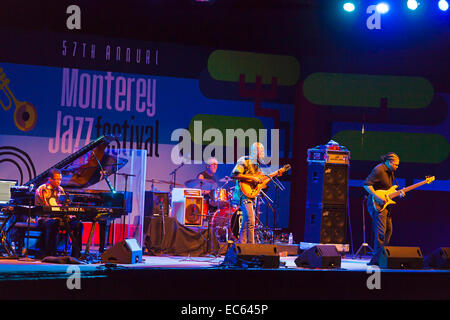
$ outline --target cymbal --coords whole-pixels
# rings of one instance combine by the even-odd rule
[[[185,182],[185,186],[189,188],[194,188],[204,190],[211,190],[217,187],[217,183],[215,181],[207,179],[193,179]]]
[[[227,182],[235,180],[236,179],[231,178],[227,176],[225,176],[225,177],[219,180],[219,182]]]
[[[173,183],[168,181],[155,179],[149,179],[151,180],[146,180],[146,182],[150,182],[156,184],[173,184]],[[184,186],[183,184],[175,183],[175,186],[185,187]]]

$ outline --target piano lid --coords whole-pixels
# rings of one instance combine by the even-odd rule
[[[86,188],[99,182],[104,179],[105,175],[108,176],[114,173],[127,164],[128,160],[121,158],[110,152],[105,152],[105,150],[115,137],[107,136],[101,136],[84,147],[64,159],[29,181],[23,185],[29,186],[33,184],[35,188],[47,181],[49,171],[53,168],[58,168],[61,172],[62,178],[61,185],[63,188],[82,189]],[[98,164],[97,158],[104,171],[103,173]]]

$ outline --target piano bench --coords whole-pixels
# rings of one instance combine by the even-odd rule
[[[29,226],[27,222],[16,222],[13,229],[20,230],[20,234],[16,234],[15,239],[17,247],[16,248],[16,252],[20,254],[27,245],[27,238],[29,239],[28,246],[29,252],[34,253],[37,249],[37,244],[41,236],[41,229],[37,223],[30,223]]]
[[[29,243],[29,247],[30,253],[40,249],[36,246],[38,246],[38,242],[41,236],[42,228],[36,223],[31,223],[28,227],[28,222],[17,222],[14,227],[20,229],[22,232],[22,239],[19,240],[17,244],[17,248],[20,252],[25,247],[27,236],[27,231],[29,226],[29,237],[30,241]],[[69,246],[68,241],[69,237],[68,234],[64,228],[59,228],[57,236],[57,252],[67,255],[68,248]],[[60,249],[60,243],[62,240],[64,245],[62,249]]]

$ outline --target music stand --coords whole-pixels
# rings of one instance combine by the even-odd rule
[[[369,244],[367,242],[366,244],[365,227],[365,204],[367,200],[367,196],[365,196],[362,201],[362,212],[363,232],[363,242],[355,254],[354,258],[355,258],[362,255],[358,254],[361,252],[359,251],[363,251],[364,253],[363,255],[367,255],[368,249],[370,249],[370,252],[373,252],[373,250]]]

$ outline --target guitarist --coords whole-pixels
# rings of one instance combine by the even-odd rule
[[[255,199],[247,198],[240,189],[240,181],[252,182],[257,183],[262,183],[262,178],[258,175],[263,172],[260,167],[261,161],[265,156],[263,143],[255,142],[251,147],[251,152],[250,156],[244,156],[239,158],[232,172],[232,178],[237,179],[232,202],[235,204],[239,205],[242,211],[242,221],[239,233],[239,243],[255,243],[255,238],[254,234],[255,226],[255,207],[254,209]]]
[[[377,190],[387,190],[392,187],[395,180],[394,172],[398,169],[400,161],[398,155],[392,152],[389,152],[381,157],[382,163],[378,164],[371,172],[364,182],[364,188],[369,194],[367,201],[367,205],[369,213],[372,218],[374,237],[374,254],[369,264],[378,264],[378,257],[383,246],[388,245],[392,234],[392,219],[389,205],[383,211],[378,211],[373,204],[374,199],[379,205],[384,206],[385,201],[374,192]],[[405,194],[401,194],[402,198]]]

